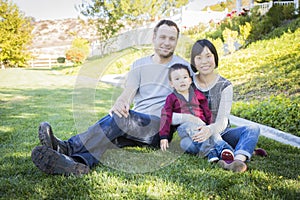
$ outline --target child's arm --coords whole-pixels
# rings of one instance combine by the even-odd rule
[[[162,151],[166,151],[169,147],[168,140],[170,136],[170,128],[172,120],[173,110],[174,99],[175,98],[171,97],[175,95],[171,94],[166,98],[166,101],[164,107],[162,108],[161,115],[160,127],[159,131],[160,141],[160,146]]]
[[[201,125],[205,125],[205,122],[204,122],[199,118],[191,114],[174,113],[173,112],[172,121],[172,125],[176,125],[181,124],[187,122],[189,122]]]

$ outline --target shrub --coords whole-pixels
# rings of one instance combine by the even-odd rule
[[[75,38],[72,43],[72,44],[71,48],[66,51],[66,59],[74,63],[75,64],[82,64],[86,59],[89,54],[90,50],[89,41],[85,39],[81,38]]]
[[[295,135],[300,136],[300,111],[299,113],[300,107],[300,102],[299,98],[291,99],[287,98],[283,95],[276,96],[270,96],[270,98],[260,101],[242,102],[240,101],[233,104],[232,113],[237,116],[270,126],[277,129],[294,134]]]
[[[79,48],[72,48],[68,50],[67,49],[66,55],[66,59],[70,61],[75,64],[82,64],[86,58],[86,56],[85,56],[83,51]]]
[[[58,63],[65,63],[65,59],[67,58],[64,57],[58,57],[57,60]]]

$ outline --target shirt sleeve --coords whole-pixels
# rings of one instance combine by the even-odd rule
[[[130,70],[127,75],[125,85],[125,87],[134,89],[138,89],[140,87],[141,77],[141,72],[140,74],[141,67],[139,66],[135,63],[134,62]]]
[[[227,127],[229,118],[232,105],[233,97],[233,87],[234,86],[230,85],[224,89],[221,94],[221,98],[215,122],[207,126],[211,129],[211,130],[214,135],[216,133],[221,134]]]
[[[167,97],[164,107],[162,108],[161,115],[160,127],[159,131],[160,139],[168,139],[170,134],[170,130],[172,121],[173,110],[174,98],[172,98],[172,94]]]
[[[208,101],[204,95],[203,96],[202,92],[196,89],[195,92],[201,108],[202,108],[204,116],[205,116],[205,122],[207,125],[211,123],[212,119],[212,114],[210,110],[208,105]]]

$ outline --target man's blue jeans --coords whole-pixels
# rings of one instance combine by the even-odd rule
[[[234,154],[236,155],[241,154],[246,156],[249,161],[251,157],[257,143],[260,134],[260,130],[258,126],[243,126],[241,127],[231,128],[227,128],[221,135],[224,141],[226,141],[228,144],[234,148]],[[196,144],[190,137],[185,137],[181,139],[181,148],[188,153],[195,154],[199,153],[199,149]]]
[[[130,109],[128,118],[123,117],[121,118],[114,114],[113,116],[108,115],[99,120],[97,123],[90,127],[89,127],[87,131],[72,137],[67,141],[65,141],[68,146],[70,150],[69,155],[70,156],[78,160],[78,157],[85,162],[88,166],[92,167],[99,162],[100,159],[107,149],[114,148],[118,147],[113,143],[117,138],[122,137],[135,142],[152,146],[157,147],[159,146],[160,139],[158,134],[159,130],[160,118],[156,116],[139,113]]]

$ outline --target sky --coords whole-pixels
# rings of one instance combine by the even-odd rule
[[[35,18],[37,20],[52,20],[59,19],[76,18],[80,14],[75,10],[74,5],[78,4],[82,2],[82,0],[12,0],[12,2],[18,6],[21,11],[25,13],[25,16],[31,16]]]

